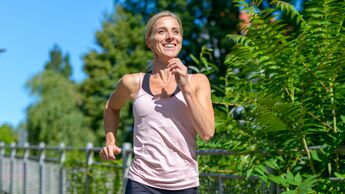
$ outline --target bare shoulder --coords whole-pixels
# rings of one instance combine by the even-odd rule
[[[140,77],[141,73],[135,73],[131,74],[127,74],[125,75],[120,79],[120,83],[122,83],[126,88],[131,89],[131,88],[136,86],[139,85],[140,79]]]
[[[192,78],[193,79],[197,81],[207,81],[208,83],[208,79],[207,76],[201,73],[196,73],[198,74],[191,74]]]
[[[131,74],[127,74],[123,76],[120,80],[118,84],[118,89],[126,89],[129,93],[130,97],[134,98],[139,89],[140,81],[140,77],[142,73],[135,73]]]
[[[196,73],[198,74],[191,74],[191,83],[193,86],[193,87],[197,89],[206,87],[207,88],[211,87],[210,86],[209,80],[208,80],[207,76],[201,73]]]

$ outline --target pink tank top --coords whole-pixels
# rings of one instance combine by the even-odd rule
[[[180,190],[199,186],[198,169],[196,158],[196,132],[192,126],[189,110],[183,96],[182,92],[178,92],[173,96],[165,98],[154,97],[143,89],[142,84],[143,75],[141,75],[140,88],[134,100],[133,106],[134,124],[134,150],[135,156],[128,173],[128,178],[143,184],[153,187],[168,190]]]

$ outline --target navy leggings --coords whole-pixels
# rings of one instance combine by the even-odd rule
[[[197,187],[186,189],[173,191],[171,190],[167,190],[155,188],[139,183],[130,179],[128,179],[126,187],[125,194],[197,194]]]

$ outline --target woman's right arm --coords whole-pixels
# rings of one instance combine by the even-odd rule
[[[119,125],[119,118],[120,110],[125,103],[130,99],[135,97],[139,88],[139,74],[127,74],[121,78],[118,84],[116,90],[112,94],[107,102],[105,106],[103,118],[104,119],[105,135],[105,145],[100,152],[101,158],[105,160],[115,160],[115,155],[120,153],[121,149],[116,146],[116,137],[117,129]]]

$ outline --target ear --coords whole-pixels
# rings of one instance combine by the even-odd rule
[[[147,38],[145,42],[147,47],[150,49],[151,49],[151,42],[150,38]]]

